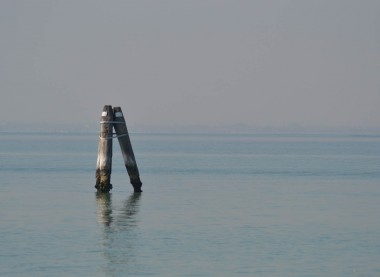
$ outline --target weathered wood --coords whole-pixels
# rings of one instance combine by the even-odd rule
[[[130,182],[133,187],[135,192],[141,192],[142,183],[139,176],[139,173],[135,157],[133,151],[127,128],[124,116],[120,107],[113,107],[114,115],[114,128],[118,139],[126,169],[130,178]]]
[[[112,149],[113,121],[113,113],[112,106],[106,105],[103,109],[101,117],[100,128],[100,133],[98,150],[98,154],[96,172],[96,183],[95,188],[100,192],[109,192],[112,188],[111,180],[112,162]]]

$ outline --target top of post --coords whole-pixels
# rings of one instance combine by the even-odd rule
[[[117,121],[125,121],[125,120],[121,107],[114,107],[113,110],[114,115],[114,119]]]
[[[114,118],[113,114],[113,110],[111,105],[105,105],[102,112],[100,122],[102,124],[112,124],[113,118]]]
[[[114,119],[113,118],[113,110],[111,105],[105,105],[103,108],[103,110],[101,116],[101,121],[110,120]]]

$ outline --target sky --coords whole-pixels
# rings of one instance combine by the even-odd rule
[[[45,1],[37,0],[0,0],[0,125],[5,126],[21,124],[76,124],[82,126],[97,126],[103,105],[122,106],[128,124],[141,128],[181,128],[235,126],[264,127],[347,128],[380,129],[380,1],[376,0],[168,0],[123,0],[117,1],[85,0]]]

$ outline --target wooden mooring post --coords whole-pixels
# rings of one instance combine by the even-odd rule
[[[141,188],[142,184],[132,147],[127,128],[124,116],[120,107],[114,107],[112,110],[112,106],[106,105],[103,109],[100,124],[100,132],[97,163],[96,170],[96,183],[95,187],[98,192],[107,193],[112,189],[111,179],[112,163],[112,149],[113,129],[114,127],[120,146],[125,166],[127,170],[130,180],[135,192],[142,192]]]
[[[100,132],[98,149],[98,153],[96,171],[96,183],[95,188],[100,192],[109,192],[112,188],[111,180],[112,162],[112,147],[113,125],[113,110],[111,105],[105,105],[101,116],[100,127]]]
[[[136,161],[132,147],[127,128],[124,116],[120,107],[113,107],[114,115],[114,127],[119,143],[121,149],[124,162],[127,171],[130,178],[130,182],[133,187],[135,192],[141,192],[142,183],[140,179],[139,173]]]

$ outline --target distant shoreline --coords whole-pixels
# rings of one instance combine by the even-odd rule
[[[323,137],[334,136],[340,136],[345,137],[349,136],[354,137],[380,137],[380,130],[375,128],[371,129],[343,128],[275,128],[259,127],[242,130],[230,128],[212,127],[195,128],[197,127],[187,128],[183,127],[177,128],[140,127],[128,126],[129,132],[133,134],[172,135],[229,135],[266,136],[287,136],[291,137],[298,136]],[[38,125],[30,125],[26,126],[14,125],[0,125],[0,134],[18,134],[22,133],[29,134],[96,134],[100,131],[94,127],[91,128],[83,126],[55,126],[46,125],[42,126]]]

